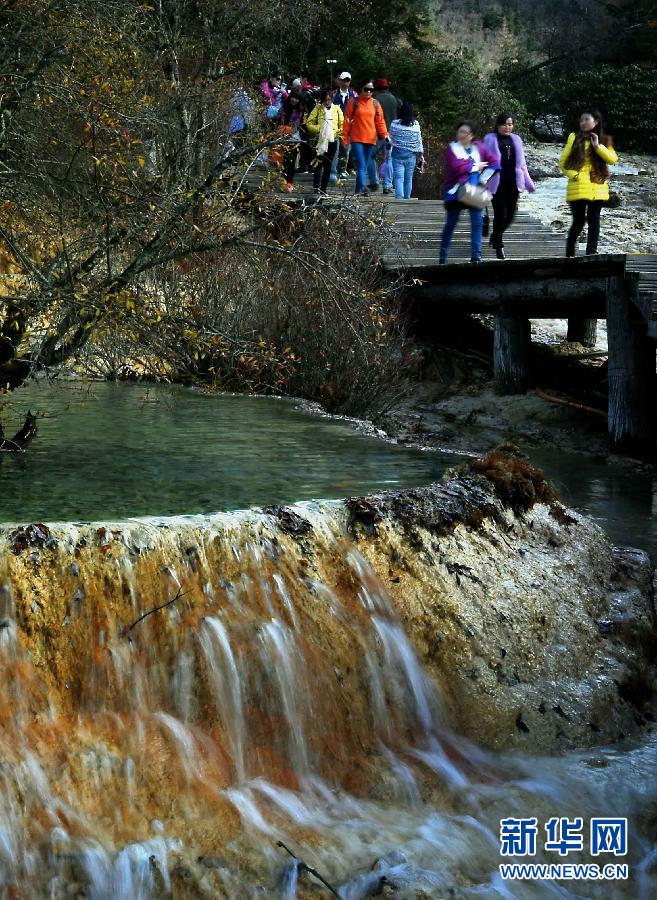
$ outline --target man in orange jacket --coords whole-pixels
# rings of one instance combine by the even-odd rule
[[[373,98],[374,85],[369,80],[361,90],[358,98],[350,100],[347,104],[344,117],[344,145],[350,146],[357,166],[355,193],[368,193],[368,188],[374,191],[379,188],[372,176],[366,188],[368,167],[376,150],[378,139],[388,139],[388,133],[381,104]]]

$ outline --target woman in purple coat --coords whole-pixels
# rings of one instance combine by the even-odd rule
[[[502,260],[506,258],[504,247],[503,235],[510,225],[516,212],[519,193],[523,191],[533,192],[535,188],[528,172],[522,141],[519,136],[513,133],[514,121],[511,113],[505,112],[496,117],[496,130],[486,135],[483,142],[484,146],[491,155],[496,157],[499,171],[494,173],[487,183],[487,187],[493,194],[492,204],[494,213],[493,229],[490,240],[491,246],[495,249],[497,258]]]
[[[499,155],[494,156],[479,142],[474,140],[474,127],[470,121],[463,121],[458,126],[455,140],[448,145],[445,152],[445,173],[443,191],[446,215],[441,241],[439,265],[446,263],[453,235],[462,209],[468,209],[471,221],[471,263],[482,263],[482,253],[483,209],[467,207],[458,200],[458,191],[460,186],[469,182],[476,185],[480,183],[482,173],[486,168],[499,169]]]

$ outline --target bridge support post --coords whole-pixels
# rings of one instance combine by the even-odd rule
[[[597,319],[583,318],[576,318],[570,317],[568,321],[567,341],[572,342],[578,342],[587,347],[594,347],[596,343],[597,333]]]
[[[528,366],[531,335],[529,320],[525,317],[511,315],[502,306],[495,317],[494,346],[494,381],[497,394],[517,394],[526,392],[528,381]]]
[[[645,324],[637,307],[631,300],[631,292],[637,290],[636,282],[628,279],[610,279],[607,298],[608,366],[608,428],[612,448],[624,452],[635,453],[643,457],[653,454],[654,450],[657,387],[655,341],[647,336]]]

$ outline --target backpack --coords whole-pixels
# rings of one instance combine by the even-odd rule
[[[359,105],[359,97],[355,97],[353,99],[353,103],[352,120],[354,117]],[[377,107],[380,107],[381,105],[377,99],[373,98],[374,109],[376,114]]]

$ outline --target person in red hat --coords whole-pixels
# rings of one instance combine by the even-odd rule
[[[381,105],[387,129],[389,129],[392,121],[398,118],[401,107],[401,101],[391,92],[389,83],[386,78],[380,77],[374,80],[374,97]],[[393,169],[392,164],[389,159],[383,178],[383,194],[389,194],[393,192]],[[378,184],[379,180],[376,163],[373,156],[369,178],[371,184]],[[375,152],[376,156],[385,149],[385,141],[379,141]]]

